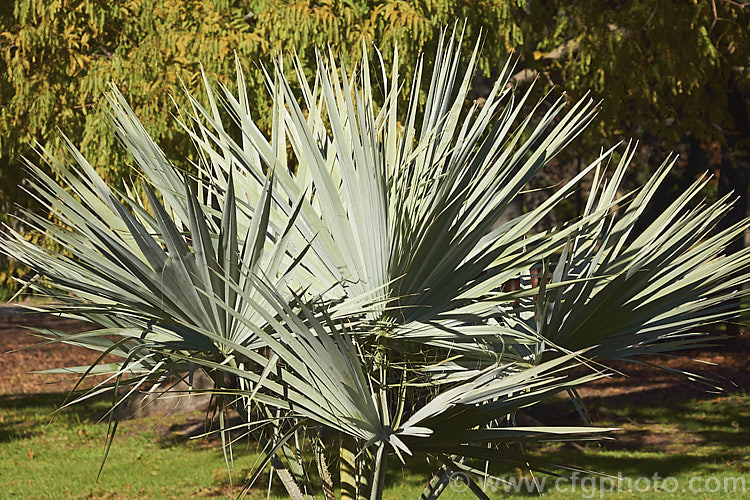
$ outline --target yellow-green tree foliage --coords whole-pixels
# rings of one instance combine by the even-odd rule
[[[118,2],[99,0],[16,0],[14,8],[2,14],[2,110],[0,114],[0,145],[5,161],[27,150],[34,140],[59,144],[58,127],[71,137],[106,175],[116,175],[120,166],[113,155],[113,138],[107,133],[106,124],[99,102],[111,81],[120,88],[164,148],[179,154],[186,146],[172,120],[170,95],[181,100],[182,84],[192,91],[200,89],[200,62],[211,80],[231,81],[233,72],[233,52],[237,52],[246,66],[253,100],[261,114],[268,103],[258,64],[269,61],[273,54],[297,52],[307,61],[314,61],[314,47],[330,46],[336,51],[354,57],[360,49],[362,39],[378,41],[387,55],[397,41],[406,61],[437,37],[439,28],[457,18],[470,17],[470,31],[475,33],[480,23],[476,13],[479,8],[494,26],[510,26],[511,6],[519,2],[420,2],[415,4],[399,1],[323,1],[129,0]],[[501,37],[504,48],[512,45],[513,30],[487,30],[493,43]]]
[[[387,58],[394,43],[398,43],[405,62],[413,61],[420,49],[432,47],[440,27],[465,18],[469,38],[482,31],[485,39],[481,68],[488,73],[497,69],[511,49],[520,56],[518,69],[531,69],[541,80],[540,88],[554,84],[578,97],[587,89],[608,100],[602,120],[609,126],[601,129],[627,133],[646,119],[657,122],[662,134],[680,138],[685,130],[705,137],[732,125],[725,89],[728,79],[747,78],[749,10],[737,2],[692,0],[608,2],[585,0],[578,2],[527,0],[433,0],[414,2],[395,0],[296,1],[234,0],[126,0],[119,2],[99,0],[15,0],[12,9],[1,9],[2,52],[0,90],[0,149],[5,165],[36,140],[57,143],[56,127],[72,137],[106,174],[119,168],[98,102],[110,81],[119,86],[165,148],[179,153],[185,147],[172,121],[170,95],[180,98],[182,81],[191,91],[200,87],[199,61],[211,78],[221,81],[232,74],[234,50],[240,55],[248,72],[254,102],[261,114],[268,102],[257,65],[268,61],[273,54],[297,52],[308,62],[314,57],[313,47],[330,47],[354,58],[363,38],[378,43]]]

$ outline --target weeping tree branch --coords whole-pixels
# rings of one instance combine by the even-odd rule
[[[580,49],[582,34],[565,42],[549,52],[537,58],[538,62],[543,66],[546,63],[562,60],[577,52]],[[540,70],[532,68],[523,68],[513,75],[505,86],[510,88],[527,84],[534,80],[541,74]],[[631,37],[631,32],[612,23],[607,26],[610,32],[616,32],[624,37]]]
[[[539,59],[541,63],[564,59],[577,50],[580,46],[580,37],[569,40],[546,54],[542,55]],[[524,85],[529,83],[535,79],[540,75],[540,71],[532,68],[524,68],[513,75],[508,81],[506,87],[514,87]]]

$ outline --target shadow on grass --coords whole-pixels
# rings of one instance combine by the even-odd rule
[[[588,402],[593,425],[621,428],[611,436],[615,439],[586,445],[583,449],[574,449],[570,446],[550,445],[533,450],[543,454],[545,459],[551,462],[571,465],[612,475],[621,474],[634,477],[649,476],[656,472],[663,476],[700,471],[716,472],[738,463],[747,463],[750,447],[750,400],[744,392],[716,395],[704,394],[704,399],[687,399],[663,394],[661,399],[629,395],[598,398]],[[534,408],[533,416],[544,416],[546,422],[553,422],[557,425],[581,425],[581,418],[568,401],[558,401],[544,408]]]
[[[12,394],[0,395],[0,443],[32,438],[40,434],[45,426],[54,420],[58,421],[64,425],[83,422],[91,420],[91,416],[102,412],[107,406],[109,399],[105,397],[96,397],[71,407],[58,410],[66,400],[68,393],[39,393],[35,394]]]

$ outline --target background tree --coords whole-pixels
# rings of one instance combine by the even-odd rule
[[[736,189],[744,197],[748,182],[738,172],[747,168],[742,152],[747,149],[749,134],[746,102],[748,97],[750,42],[748,31],[750,20],[750,2],[713,0],[688,2],[611,2],[603,9],[600,2],[531,2],[525,11],[524,39],[519,48],[523,69],[517,75],[516,82],[522,83],[537,77],[564,89],[576,98],[589,91],[607,101],[599,117],[600,129],[588,139],[597,140],[597,136],[645,138],[651,144],[658,142],[655,152],[661,157],[664,150],[679,150],[687,154],[682,169],[674,173],[688,183],[709,166],[721,171],[721,183]]]

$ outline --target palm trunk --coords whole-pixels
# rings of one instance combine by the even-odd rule
[[[358,500],[357,497],[356,456],[356,440],[352,437],[342,433],[340,448],[340,478],[341,500]]]
[[[381,331],[378,336],[375,359],[375,366],[379,373],[379,397],[381,416],[382,420],[386,427],[390,427],[391,423],[387,389],[387,368],[388,360],[387,356],[388,352],[385,343],[385,336]],[[386,442],[381,442],[377,450],[374,465],[370,495],[370,500],[379,500],[382,498],[387,462]]]

